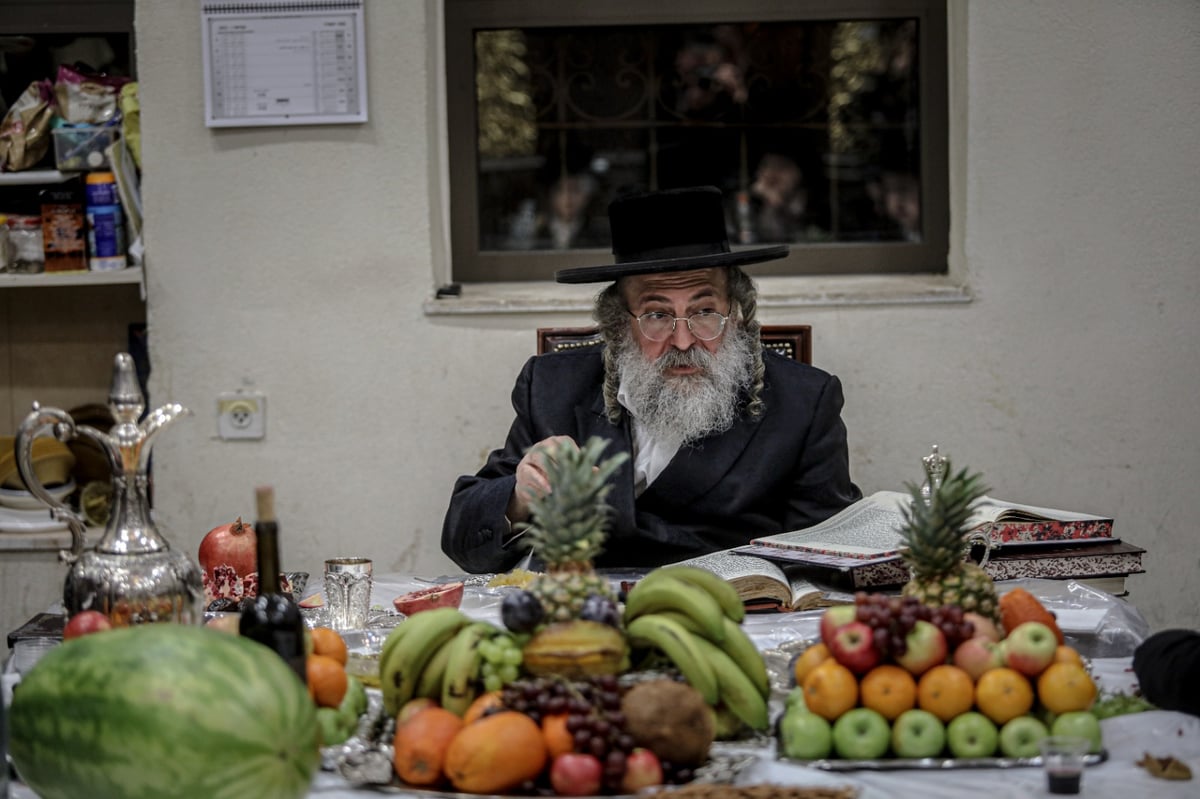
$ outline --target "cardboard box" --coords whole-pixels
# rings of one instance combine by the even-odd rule
[[[84,205],[77,191],[58,189],[42,191],[41,196],[41,211],[45,261],[45,272],[68,272],[88,270],[86,242],[86,219]]]

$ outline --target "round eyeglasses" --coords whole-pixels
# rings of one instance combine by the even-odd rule
[[[635,317],[641,332],[648,340],[656,342],[664,341],[672,336],[675,331],[677,322],[681,320],[685,321],[691,334],[699,340],[710,341],[720,337],[729,316],[713,311],[698,312],[686,317],[676,317],[668,313],[655,311],[645,313]]]

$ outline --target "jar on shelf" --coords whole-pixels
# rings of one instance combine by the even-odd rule
[[[40,216],[8,215],[7,235],[11,260],[9,266],[9,271],[14,273],[31,274],[44,272],[45,263],[42,221]]]

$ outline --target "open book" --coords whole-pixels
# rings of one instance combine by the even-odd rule
[[[904,512],[913,500],[909,494],[893,491],[879,491],[860,500],[826,520],[805,529],[752,539],[751,545],[775,547],[814,554],[814,563],[821,565],[845,565],[831,562],[846,559],[879,560],[897,557],[902,546],[899,532],[904,522]],[[976,504],[968,524],[970,531],[988,535],[994,545],[1013,544],[1060,544],[1112,539],[1112,518],[1067,511],[1023,505],[983,496]]]
[[[734,554],[728,550],[712,553],[683,561],[679,564],[706,569],[723,578],[735,588],[749,611],[795,611],[828,606],[835,603],[827,601],[824,590],[803,577],[790,573],[775,563],[762,558]]]

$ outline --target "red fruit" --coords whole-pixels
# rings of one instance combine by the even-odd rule
[[[452,582],[408,593],[395,598],[393,603],[397,611],[409,615],[426,610],[444,607],[459,607],[463,598],[464,582]]]
[[[819,625],[820,640],[829,647],[834,635],[839,628],[856,620],[856,607],[852,605],[836,605],[829,608],[822,614]]]
[[[251,525],[243,523],[240,517],[233,523],[217,526],[207,533],[200,544],[198,556],[200,565],[210,581],[215,581],[214,570],[217,566],[228,565],[241,577],[256,573],[257,569],[256,554],[256,535]]]
[[[550,773],[551,785],[559,796],[586,796],[598,794],[601,788],[603,772],[603,767],[599,759],[592,755],[579,753],[570,753],[560,755],[554,759]]]
[[[663,783],[663,772],[660,761],[656,754],[651,750],[639,747],[634,749],[626,759],[626,770],[622,779],[621,790],[627,793],[635,793],[643,788],[659,785]]]
[[[872,628],[863,622],[853,621],[840,627],[834,632],[831,642],[827,645],[832,657],[858,675],[863,675],[881,662],[881,653],[874,646]]]
[[[84,610],[73,616],[64,627],[63,638],[66,640],[101,631],[112,629],[112,623],[106,615],[98,611],[92,610]]]

